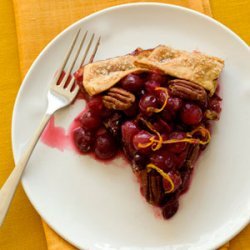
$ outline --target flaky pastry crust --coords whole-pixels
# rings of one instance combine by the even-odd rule
[[[165,45],[161,45],[152,50],[137,50],[140,52],[133,55],[126,55],[92,63],[84,66],[83,75],[83,85],[88,94],[92,96],[107,90],[112,87],[128,74],[153,70],[178,78],[188,80],[198,84],[208,91],[213,96],[217,86],[217,82],[215,81],[219,76],[224,66],[224,62],[222,59],[204,54],[196,51],[191,52],[174,49]]]

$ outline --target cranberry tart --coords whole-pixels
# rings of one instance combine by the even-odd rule
[[[104,160],[114,158],[120,150],[130,162],[132,170],[139,180],[141,193],[150,204],[161,208],[163,217],[167,219],[173,216],[178,209],[180,195],[184,193],[188,188],[196,160],[209,143],[211,138],[210,132],[211,122],[219,119],[221,108],[221,99],[218,95],[217,80],[224,66],[224,60],[195,51],[191,52],[183,51],[161,45],[155,48],[147,50],[137,49],[131,54],[89,64],[78,70],[75,75],[87,97],[87,109],[80,118],[81,126],[73,131],[75,146],[83,153],[93,152],[98,159]]]

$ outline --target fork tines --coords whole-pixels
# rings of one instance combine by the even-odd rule
[[[72,41],[72,42],[58,71],[55,78],[53,79],[53,83],[56,84],[60,84],[60,86],[64,86],[65,87],[70,88],[73,86],[74,82],[74,77],[71,77],[72,69],[73,69],[82,50],[86,40],[88,35],[88,31],[85,32],[81,39],[78,39],[80,35],[81,31],[81,29],[79,29],[76,34]],[[78,69],[82,66],[83,66],[86,59],[89,53],[91,47],[93,43],[95,36],[94,32],[91,36],[83,53],[82,59],[81,59],[78,67],[76,68]],[[93,61],[100,43],[101,37],[100,35],[99,37],[95,43],[92,54],[89,56],[89,60],[88,63],[94,62]],[[76,51],[69,65],[67,70],[65,70],[65,67],[69,60],[74,49],[76,50]],[[63,72],[65,73],[62,78],[63,79],[58,82]],[[70,82],[66,81],[71,78]],[[78,40],[79,40],[78,45],[76,45]]]

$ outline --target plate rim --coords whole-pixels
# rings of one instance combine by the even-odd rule
[[[127,7],[142,6],[157,6],[159,7],[177,9],[206,19],[206,20],[215,24],[231,35],[235,39],[249,52],[250,51],[249,47],[245,41],[238,35],[233,31],[225,25],[213,18],[195,10],[185,7],[177,5],[164,3],[150,2],[139,2],[133,3],[121,4],[109,7],[103,9],[90,14],[80,19],[73,23],[68,26],[53,38],[42,50],[35,59],[29,68],[22,81],[17,93],[14,104],[12,113],[11,126],[11,144],[15,165],[17,162],[17,155],[14,149],[14,136],[13,131],[16,131],[16,125],[15,121],[17,113],[17,107],[21,97],[23,95],[25,83],[32,71],[36,66],[38,62],[43,55],[46,51],[52,44],[56,43],[57,39],[63,35],[83,21],[93,18],[101,14],[114,11],[118,9],[122,9]],[[65,240],[80,249],[82,248],[77,243],[72,241],[63,233],[54,226],[50,224],[42,212],[38,209],[33,200],[28,194],[28,187],[24,185],[23,180],[21,180],[22,186],[30,202],[36,211],[47,224],[59,235]],[[250,222],[250,213],[248,219],[236,230],[231,234],[230,233],[225,237],[221,240],[217,240],[214,245],[208,245],[208,248],[212,247],[211,249],[217,248],[221,246],[233,238],[247,226]],[[164,250],[168,248],[168,246],[164,246]],[[163,249],[157,247],[154,249]]]

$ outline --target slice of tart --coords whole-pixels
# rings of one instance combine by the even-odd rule
[[[219,119],[221,98],[217,94],[218,84],[217,80],[225,64],[221,59],[198,52],[189,52],[175,49],[161,45],[153,49],[147,50],[137,49],[131,54],[96,62],[86,65],[76,73],[88,96],[87,109],[81,117],[81,126],[74,131],[75,146],[83,153],[94,152],[97,158],[104,160],[114,158],[118,151],[122,151],[131,164],[131,168],[139,180],[141,193],[150,204],[161,208],[163,217],[167,219],[175,214],[179,207],[178,198],[188,189],[195,162],[200,154],[206,147],[211,140],[210,130],[211,122]]]

